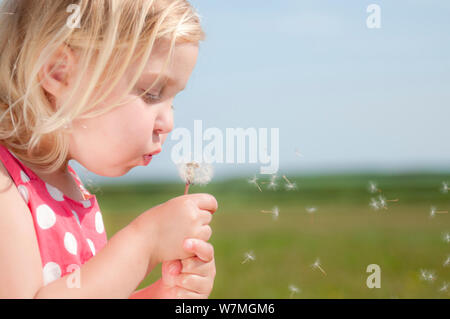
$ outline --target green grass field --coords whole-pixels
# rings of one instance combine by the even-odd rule
[[[205,187],[191,186],[190,193],[205,192],[213,194],[218,199],[219,207],[211,223],[213,234],[210,242],[214,245],[217,273],[211,298],[450,298],[450,290],[440,291],[445,282],[450,283],[450,265],[444,267],[444,262],[450,254],[450,244],[444,240],[443,234],[450,231],[450,193],[441,193],[442,181],[450,181],[450,174],[409,174],[392,176],[356,175],[318,176],[298,177],[288,176],[289,180],[299,186],[293,192],[283,189],[284,179],[278,178],[279,189],[270,190],[263,184],[261,193],[255,185],[248,184],[246,177],[222,182],[214,182]],[[109,238],[142,212],[183,192],[185,186],[180,183],[139,184],[115,186],[99,185],[90,189],[98,198]],[[371,194],[368,189],[368,181],[374,181],[387,200],[398,199],[398,202],[388,202],[388,209],[376,211],[369,207],[370,199],[378,194]],[[381,288],[369,289],[366,284],[367,274],[366,267],[370,264],[378,264],[381,268]],[[139,289],[161,277],[159,266],[140,284]],[[421,279],[421,268],[435,272],[435,280],[427,281]],[[270,210],[275,206],[279,207],[279,217],[276,219],[260,210]],[[255,260],[243,263],[245,252],[254,252]],[[311,266],[318,257],[325,274]],[[449,211],[430,217],[430,206],[435,206],[438,211]],[[309,214],[306,210],[310,205],[318,208],[314,214]],[[299,293],[290,293],[289,284],[299,288]]]

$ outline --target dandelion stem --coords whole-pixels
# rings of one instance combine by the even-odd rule
[[[325,271],[324,271],[320,265],[316,265],[319,270],[326,276],[327,275]]]
[[[281,176],[286,180],[288,184],[292,184],[287,178],[285,175]]]
[[[186,183],[185,186],[185,188],[184,195],[188,194],[190,183]]]
[[[255,183],[258,188],[261,193],[262,191],[262,190],[256,181]]]

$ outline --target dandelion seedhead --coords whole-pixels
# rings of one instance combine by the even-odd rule
[[[441,292],[447,292],[448,290],[448,283],[446,282],[445,281],[439,290]]]
[[[317,208],[315,207],[307,207],[306,210],[308,214],[312,214],[316,212],[317,210]]]
[[[240,263],[243,264],[249,261],[254,261],[256,258],[253,252],[251,250],[250,252],[246,252],[244,255],[244,260]]]
[[[320,263],[320,260],[319,259],[315,259],[317,260],[310,266],[315,269],[319,269],[325,276],[327,275],[323,268],[322,267]]]
[[[266,213],[271,214],[274,220],[277,220],[279,216],[279,210],[278,206],[275,206],[271,211],[261,210],[262,213]]]
[[[447,194],[449,190],[448,182],[442,182],[442,185],[441,192]]]
[[[292,285],[288,285],[290,286],[288,287],[290,292],[291,292],[290,297],[291,299],[295,293],[296,294],[300,292],[300,289],[294,285],[290,284]]]
[[[248,179],[248,182],[251,184],[255,184],[258,188],[261,193],[262,191],[262,190],[257,181],[258,181],[258,177],[257,179],[256,175],[252,178]]]
[[[186,195],[188,191],[189,185],[193,184],[200,185],[204,185],[208,184],[211,180],[213,175],[213,169],[211,164],[205,163],[187,162],[189,163],[182,163],[178,164],[178,168],[179,174],[183,181],[184,181],[186,185],[185,192]]]
[[[437,279],[434,273],[434,271],[424,270],[423,270],[424,269],[420,270],[420,275],[421,279],[425,281],[432,282]]]

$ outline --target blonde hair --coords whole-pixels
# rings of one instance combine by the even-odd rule
[[[21,160],[26,164],[45,173],[51,173],[63,166],[69,153],[69,141],[67,133],[67,124],[77,119],[94,117],[103,114],[120,105],[120,102],[100,109],[94,109],[109,95],[130,64],[139,62],[135,76],[130,82],[126,94],[130,92],[140,76],[149,58],[156,40],[169,39],[171,44],[165,67],[169,63],[175,44],[182,42],[195,43],[203,40],[205,35],[200,24],[200,18],[192,6],[185,0],[70,0],[48,1],[24,0],[3,0],[0,9],[0,99],[0,143],[8,148]],[[45,91],[41,86],[38,75],[47,58],[53,56],[63,44],[80,53],[77,66],[80,70],[74,89],[62,105],[55,109]],[[79,9],[79,28],[70,18],[73,14],[72,9]],[[88,82],[82,77],[90,66],[95,66]],[[104,83],[108,85],[106,91],[98,90]],[[96,92],[103,92],[101,96],[94,98]],[[70,98],[76,95],[81,97],[77,100]]]

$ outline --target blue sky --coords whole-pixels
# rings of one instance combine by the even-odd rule
[[[280,128],[280,174],[284,172],[305,174],[365,170],[389,171],[450,169],[450,21],[450,2],[428,0],[364,1],[360,0],[262,1],[250,0],[238,1],[191,0],[202,17],[207,39],[201,44],[198,64],[185,91],[175,99],[175,128],[182,127],[193,130],[194,120],[202,120],[204,128],[274,128]],[[121,178],[100,178],[93,174],[87,174],[92,180],[107,182],[112,181],[178,179],[175,167],[171,160],[170,151],[175,142],[169,137],[162,151],[148,167],[137,167]],[[259,172],[259,164],[215,164],[216,176],[251,175]],[[378,4],[381,8],[381,29],[370,29],[365,25],[368,14],[366,9],[369,4]],[[294,153],[297,148],[304,157],[299,157]]]

